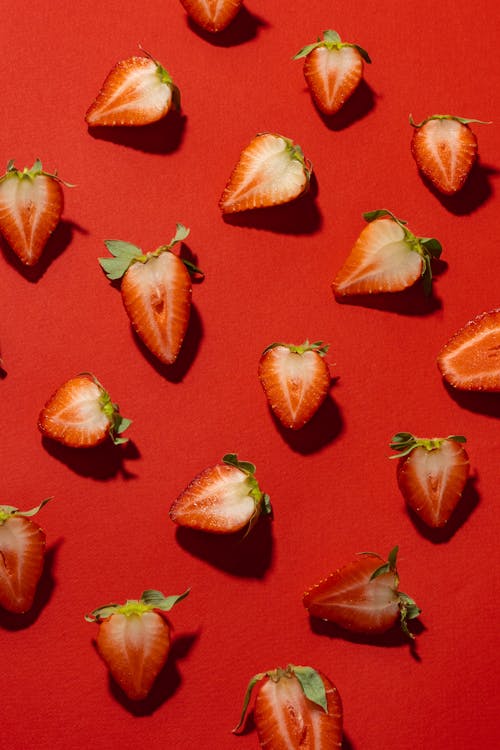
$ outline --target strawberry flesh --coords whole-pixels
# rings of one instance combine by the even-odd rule
[[[437,363],[443,377],[449,384],[458,389],[478,391],[500,391],[500,308],[481,314],[470,321],[452,337],[439,353]]]
[[[345,46],[330,49],[324,46],[318,46],[304,60],[304,76],[316,105],[320,111],[327,115],[335,114],[352,94],[359,84],[363,74],[363,60],[355,46]]]
[[[190,17],[197,25],[210,32],[214,33],[222,31],[229,25],[236,15],[242,3],[242,0],[179,0]]]
[[[29,610],[32,606],[37,586],[42,573],[46,539],[45,534],[40,527],[27,518],[13,515],[0,522],[0,606],[13,613],[23,613]]]
[[[450,117],[441,118],[437,117],[428,119],[423,125],[415,127],[411,143],[411,151],[419,169],[442,194],[452,195],[462,188],[477,157],[477,138],[468,125]]]

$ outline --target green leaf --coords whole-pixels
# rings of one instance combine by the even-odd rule
[[[325,713],[328,713],[326,690],[323,682],[318,672],[310,667],[295,666],[291,665],[289,666],[297,678],[306,697],[311,701],[323,709]]]
[[[264,514],[269,516],[272,520],[273,518],[273,509],[271,503],[270,496],[266,493],[265,492],[262,496],[262,501],[261,499]]]
[[[222,460],[225,464],[233,466],[239,469],[245,473],[251,475],[255,474],[256,468],[254,464],[247,461],[239,462],[236,454],[227,454],[223,456]]]
[[[457,435],[451,435],[447,437],[448,440],[452,440],[455,442],[459,443],[463,443],[467,442],[467,438],[463,436]]]
[[[180,601],[188,596],[190,592],[188,588],[185,592],[179,595],[173,595],[165,597],[160,591],[154,590],[147,590],[142,593],[141,597],[141,601],[145,604],[165,612],[169,611]]]
[[[386,562],[374,571],[370,577],[370,581],[374,580],[375,579],[381,575],[391,572],[391,566],[389,562]]]
[[[392,219],[396,222],[401,225],[405,225],[408,223],[404,220],[398,219],[392,212],[386,209],[379,209],[372,211],[363,213],[363,217],[367,222],[371,222],[375,220],[380,218],[387,217]]]
[[[119,258],[99,258],[98,261],[101,266],[110,280],[116,280],[122,278],[125,273],[128,269],[130,265],[130,260]]]
[[[352,46],[356,49],[366,63],[371,64],[371,59],[368,53],[365,49],[360,46],[356,44],[354,44],[350,46]]]
[[[243,725],[250,700],[252,691],[256,683],[262,679],[267,676],[267,673],[260,673],[251,678],[249,683],[245,694],[243,706],[239,722],[232,730],[233,733],[237,733],[242,726]]]
[[[397,555],[398,555],[399,547],[397,544],[390,552],[388,556],[388,561],[390,565],[391,570],[395,571],[396,569]]]
[[[115,430],[117,434],[121,434],[123,432],[132,424],[132,420],[120,416],[119,422],[118,420],[117,423]]]
[[[295,60],[303,58],[310,54],[313,50],[320,46],[320,42],[316,42],[305,46],[297,53],[291,59]]]
[[[170,243],[170,247],[179,242],[184,241],[188,237],[190,233],[190,229],[186,227],[181,223],[176,223],[176,233],[172,239]]]
[[[413,640],[415,639],[415,635],[409,631],[407,624],[407,620],[416,619],[422,611],[410,597],[402,592],[398,592],[398,596],[400,613],[400,625],[402,630],[406,636]]]
[[[424,245],[432,257],[439,258],[442,252],[442,245],[437,239],[433,238],[419,238],[420,244]]]
[[[123,258],[127,258],[130,260],[142,254],[142,250],[131,243],[119,240],[105,240],[104,243],[111,254],[116,257]]]
[[[323,40],[326,42],[336,44],[341,42],[341,39],[339,35],[336,31],[332,30],[325,30],[323,33]]]
[[[98,622],[109,617],[115,613],[117,609],[120,605],[116,604],[109,604],[97,608],[90,613],[85,615],[85,620],[88,622]]]
[[[199,275],[204,280],[205,276],[204,272],[191,262],[183,258],[180,258],[192,276]]]

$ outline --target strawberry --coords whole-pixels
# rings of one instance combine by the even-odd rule
[[[163,245],[153,252],[144,254],[138,246],[119,240],[108,240],[104,243],[114,258],[100,258],[99,262],[110,280],[122,279],[121,284],[122,301],[133,328],[149,350],[163,363],[172,364],[178,356],[188,325],[191,305],[192,287],[190,274],[203,274],[196,266],[172,253],[172,248],[188,236],[190,230],[178,223],[175,236],[168,245]]]
[[[165,597],[161,592],[154,590],[145,590],[139,600],[127,600],[123,605],[111,604],[97,608],[90,614],[85,616],[86,621],[99,623],[99,629],[96,642],[99,653],[108,667],[114,680],[131,700],[144,700],[152,688],[154,682],[166,662],[170,646],[170,627],[158,610],[168,613],[177,602],[188,596],[189,590],[182,594]]]
[[[261,514],[273,515],[269,496],[261,491],[255,476],[256,467],[251,462],[239,461],[236,454],[226,454],[221,463],[206,469],[197,475],[173,503],[169,511],[171,520],[182,526],[204,531],[221,534],[233,533],[246,527],[249,532]]]
[[[141,126],[156,122],[165,116],[171,108],[180,109],[180,93],[170,75],[160,63],[143,50],[147,57],[132,57],[118,62],[107,76],[97,97],[86,113],[85,119],[89,126]]]
[[[11,506],[0,506],[0,606],[13,613],[26,613],[32,606],[37,586],[43,571],[46,537],[44,531],[36,524],[30,520],[51,498],[48,498],[40,503],[37,507],[27,511],[23,511]]]
[[[469,458],[462,444],[467,441],[465,437],[454,435],[443,438],[418,438],[409,433],[398,433],[392,439],[390,447],[399,453],[390,457],[399,458],[397,470],[397,479],[400,490],[409,507],[430,527],[439,528],[446,524],[460,499],[469,475]]]
[[[386,209],[381,209],[363,214],[363,218],[368,222],[368,226],[362,231],[349,255],[333,281],[332,288],[336,298],[347,296],[401,291],[413,285],[418,279],[422,278],[424,292],[430,295],[432,287],[431,258],[439,258],[442,250],[441,245],[435,238],[418,238],[406,228],[406,221],[399,219]]]
[[[277,205],[292,201],[308,190],[312,167],[305,159],[301,148],[289,139],[277,134],[262,133],[254,137],[248,146],[243,150],[224,190],[219,204],[223,214]]]
[[[199,26],[209,32],[213,33],[223,31],[232,21],[237,14],[242,3],[242,0],[179,0],[191,19]]]
[[[41,161],[37,159],[30,170],[26,166],[22,171],[15,168],[13,160],[9,161],[6,172],[0,179],[0,231],[15,253],[24,264],[31,266],[37,263],[50,236],[60,221],[64,204],[64,198],[61,185],[62,181],[55,173],[44,172]],[[70,187],[69,183],[63,183]]]
[[[109,434],[115,444],[125,443],[129,439],[121,437],[132,421],[121,416],[118,405],[112,402],[110,396],[92,373],[82,373],[65,382],[49,399],[39,415],[38,426],[42,434],[70,447],[93,447],[103,442]]]
[[[371,63],[368,53],[361,47],[355,44],[343,42],[337,32],[332,30],[323,31],[323,38],[318,37],[317,41],[302,48],[292,59],[298,59],[305,58],[303,72],[314,102],[320,111],[328,116],[336,113],[353,93],[359,84],[363,76],[364,62]]]
[[[463,390],[480,391],[500,391],[500,309],[495,309],[479,315],[454,334],[440,352],[437,359],[438,366],[445,381],[455,388]]]
[[[446,195],[452,195],[462,188],[467,178],[477,157],[477,138],[470,128],[469,123],[489,124],[479,120],[463,118],[450,115],[434,115],[427,118],[417,125],[410,114],[410,124],[415,128],[411,142],[411,152],[419,169],[431,182],[437,190]]]
[[[329,347],[320,341],[312,343],[306,341],[301,345],[274,343],[268,346],[264,351],[259,362],[258,375],[271,408],[276,416],[285,427],[296,430],[304,426],[313,416],[326,398],[331,380],[329,368],[324,359]]]
[[[417,618],[421,611],[410,597],[398,590],[399,578],[396,566],[397,546],[390,551],[387,562],[377,554],[369,552],[359,554],[352,562],[337,570],[313,586],[304,594],[303,603],[311,616],[327,620],[349,631],[365,634],[381,634],[390,629],[399,619],[402,631],[411,638],[415,637],[408,631],[407,620]]]
[[[237,732],[243,724],[253,688],[259,682],[253,714],[260,746],[269,750],[331,750],[342,747],[342,705],[340,696],[336,688],[325,675],[310,667],[288,665],[286,669],[279,668],[258,674],[251,679],[246,692],[242,714],[239,723],[232,732]]]

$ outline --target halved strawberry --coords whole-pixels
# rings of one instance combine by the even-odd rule
[[[280,668],[257,674],[251,679],[246,692],[242,714],[239,723],[232,732],[237,732],[243,724],[254,686],[259,682],[253,714],[260,746],[269,750],[331,750],[342,747],[342,734],[343,716],[341,699],[337,689],[324,674],[310,667],[289,665],[284,669]]]
[[[188,325],[190,313],[192,291],[191,274],[203,274],[195,265],[171,253],[172,248],[188,236],[190,230],[178,223],[176,233],[168,245],[162,245],[153,252],[144,254],[138,246],[119,240],[106,240],[105,245],[114,257],[110,258],[99,258],[99,262],[110,280],[122,279],[121,286],[122,301],[133,328],[150,351],[161,361],[166,364],[172,364],[178,356]]]
[[[242,0],[179,0],[191,19],[199,26],[208,31],[213,33],[222,31],[228,26],[237,14],[239,9],[242,4]]]
[[[160,63],[143,50],[147,56],[130,58],[118,62],[107,76],[97,97],[86,113],[85,120],[91,126],[140,126],[156,122],[165,116],[171,108],[180,109],[180,93],[170,75]]]
[[[349,631],[365,634],[381,634],[392,628],[398,620],[404,633],[411,638],[415,637],[408,631],[407,620],[417,618],[421,611],[409,596],[398,590],[399,578],[396,566],[398,547],[391,549],[386,562],[377,554],[369,552],[359,554],[352,562],[337,570],[313,586],[304,594],[303,603],[311,616],[327,620]]]
[[[256,136],[242,152],[238,161],[223,192],[219,205],[224,214],[286,203],[291,201],[308,191],[312,167],[305,159],[301,148],[289,139],[277,134],[261,133]]]
[[[363,218],[368,222],[368,226],[362,231],[348,257],[334,279],[332,286],[335,297],[339,297],[401,291],[413,285],[418,279],[422,278],[424,293],[430,294],[432,287],[431,259],[440,257],[442,249],[440,243],[434,238],[418,238],[406,228],[407,222],[398,218],[391,212],[385,209],[380,209],[363,214]]]
[[[115,444],[125,443],[128,439],[121,436],[132,421],[121,416],[118,405],[112,402],[110,396],[92,373],[83,373],[66,381],[49,399],[39,415],[38,426],[42,434],[70,447],[93,447],[103,442],[109,434]]]
[[[432,115],[416,125],[410,114],[410,124],[415,128],[411,142],[411,151],[419,169],[442,194],[451,195],[460,190],[463,186],[477,157],[477,138],[470,128],[469,123],[489,124],[479,120],[465,118],[449,115]]]
[[[171,520],[179,525],[199,530],[220,534],[233,533],[247,526],[247,532],[252,528],[261,514],[273,515],[269,496],[261,491],[255,476],[256,466],[250,462],[239,461],[236,454],[227,454],[222,458],[222,463],[206,469],[196,476],[188,486],[173,503],[169,511]]]
[[[398,433],[392,439],[390,447],[399,453],[390,457],[399,459],[397,470],[397,479],[400,490],[409,507],[430,527],[437,528],[444,526],[452,514],[464,490],[469,474],[469,458],[462,444],[466,442],[466,437],[454,435],[444,438],[418,438],[409,433]]]
[[[161,592],[154,590],[145,590],[139,600],[128,600],[122,605],[112,604],[99,607],[84,618],[89,622],[98,622],[99,628],[96,643],[99,652],[109,669],[113,678],[131,700],[142,700],[147,697],[155,680],[166,662],[170,646],[170,631],[168,623],[156,610],[167,613],[178,602],[188,595],[189,590],[182,594],[165,597]]]
[[[259,362],[258,375],[271,408],[276,416],[285,427],[296,430],[304,426],[313,416],[326,398],[331,381],[330,371],[324,357],[328,351],[329,346],[320,341],[312,343],[306,341],[301,345],[274,343],[268,346],[264,351]]]
[[[22,170],[16,169],[13,160],[9,161],[6,172],[0,179],[0,231],[21,261],[28,266],[34,265],[39,259],[50,236],[60,221],[64,204],[64,198],[61,185],[62,181],[55,173],[44,172],[41,161],[37,159],[30,170],[26,167]]]
[[[495,309],[479,315],[454,334],[438,355],[437,363],[443,377],[448,383],[457,389],[479,391],[500,391],[500,309]]]
[[[27,511],[21,511],[15,507],[0,505],[0,606],[11,612],[20,614],[29,610],[32,606],[38,583],[42,574],[44,561],[46,536],[43,530],[30,520],[50,499],[49,498],[40,503],[40,505]]]
[[[306,82],[310,90],[313,100],[320,111],[327,115],[331,115],[337,112],[358,86],[363,76],[364,62],[371,63],[368,53],[359,45],[343,42],[337,32],[332,30],[323,31],[323,38],[318,37],[317,42],[307,45],[296,54],[293,59],[305,58],[303,71]]]

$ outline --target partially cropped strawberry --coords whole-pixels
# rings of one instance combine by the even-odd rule
[[[303,72],[314,102],[320,111],[327,115],[335,114],[353,93],[359,84],[363,76],[364,61],[370,63],[370,58],[367,52],[359,45],[343,42],[337,32],[332,30],[323,31],[323,38],[318,37],[317,41],[304,47],[295,55],[293,59],[305,58]]]
[[[196,476],[188,486],[173,503],[170,509],[170,518],[179,525],[199,530],[221,534],[233,533],[247,527],[247,531],[251,529],[261,514],[273,515],[269,496],[261,491],[255,476],[256,466],[250,462],[239,461],[236,454],[226,454],[221,463],[206,469]]]
[[[455,388],[462,390],[481,391],[500,391],[500,308],[480,314],[455,333],[439,353],[437,360],[438,366],[445,381]]]
[[[220,199],[220,208],[224,214],[287,203],[298,197],[308,190],[312,168],[309,162],[305,159],[301,148],[289,139],[277,134],[261,133],[254,137],[248,146],[243,150]]]
[[[364,634],[381,634],[392,628],[398,620],[404,633],[410,637],[414,637],[408,629],[407,621],[418,617],[421,611],[410,597],[399,590],[399,577],[396,566],[398,547],[394,547],[389,554],[387,562],[377,554],[369,552],[359,554],[352,562],[337,570],[313,586],[304,594],[303,602],[310,615],[333,623],[349,631]]]
[[[237,14],[242,3],[242,0],[179,0],[191,19],[198,25],[207,31],[214,33],[222,31],[229,25]]]
[[[15,507],[0,505],[0,607],[17,614],[24,613],[29,610],[32,606],[38,583],[43,572],[46,538],[44,531],[30,519],[49,501],[50,498],[43,501],[39,506],[27,511],[21,511]]]
[[[89,126],[142,126],[158,121],[166,115],[171,108],[180,109],[180,93],[170,75],[160,63],[146,52],[146,56],[137,56],[118,62],[107,76],[97,97],[86,113],[85,119]]]
[[[442,249],[440,243],[435,238],[420,238],[411,233],[406,226],[407,222],[398,218],[385,208],[362,214],[368,224],[358,238],[350,254],[337,274],[332,284],[332,288],[336,298],[353,295],[361,295],[401,291],[413,285],[418,279],[422,278],[424,293],[430,294],[432,287],[432,276],[431,259],[440,257]]]
[[[160,612],[168,612],[178,602],[188,595],[189,590],[182,594],[165,597],[161,592],[154,590],[145,590],[139,600],[127,600],[123,605],[115,604],[106,605],[96,609],[84,618],[90,622],[96,621],[99,625],[96,645],[114,680],[131,700],[144,700],[151,690],[155,680],[166,662],[170,646],[170,627]]]
[[[442,194],[452,195],[462,188],[477,157],[478,144],[476,136],[469,127],[470,123],[489,124],[479,120],[463,118],[450,115],[432,115],[416,125],[410,115],[410,124],[415,128],[411,143],[411,151],[419,169]]]
[[[320,341],[312,343],[307,341],[300,345],[275,343],[268,346],[264,351],[259,362],[258,375],[271,408],[276,416],[285,427],[296,430],[304,426],[318,410],[326,397],[331,383],[331,377],[328,365],[324,359],[329,347]]]
[[[41,162],[38,158],[30,169],[17,170],[12,160],[8,163],[6,172],[0,179],[0,231],[9,245],[24,264],[31,266],[37,263],[50,236],[60,221],[64,204],[64,199],[61,180],[56,173],[49,173],[43,170]]]
[[[392,439],[390,447],[399,453],[390,458],[399,458],[397,470],[397,479],[400,490],[409,507],[430,527],[439,528],[447,523],[460,499],[469,475],[469,458],[462,444],[466,442],[466,437],[454,435],[443,438],[418,438],[409,433],[398,433]]]
[[[101,443],[109,436],[116,445],[127,442],[128,438],[121,437],[132,421],[121,416],[118,405],[112,402],[110,396],[92,373],[83,373],[66,381],[49,399],[39,415],[38,426],[42,434],[70,447],[92,447]]]
[[[172,248],[188,236],[190,230],[178,223],[176,233],[169,244],[160,246],[153,252],[144,254],[138,246],[119,240],[108,240],[104,243],[114,257],[110,258],[100,258],[99,262],[110,280],[121,279],[121,293],[124,306],[133,328],[149,350],[163,363],[172,364],[178,356],[188,326],[191,304],[192,289],[191,274],[204,274],[194,265],[171,252]]]

